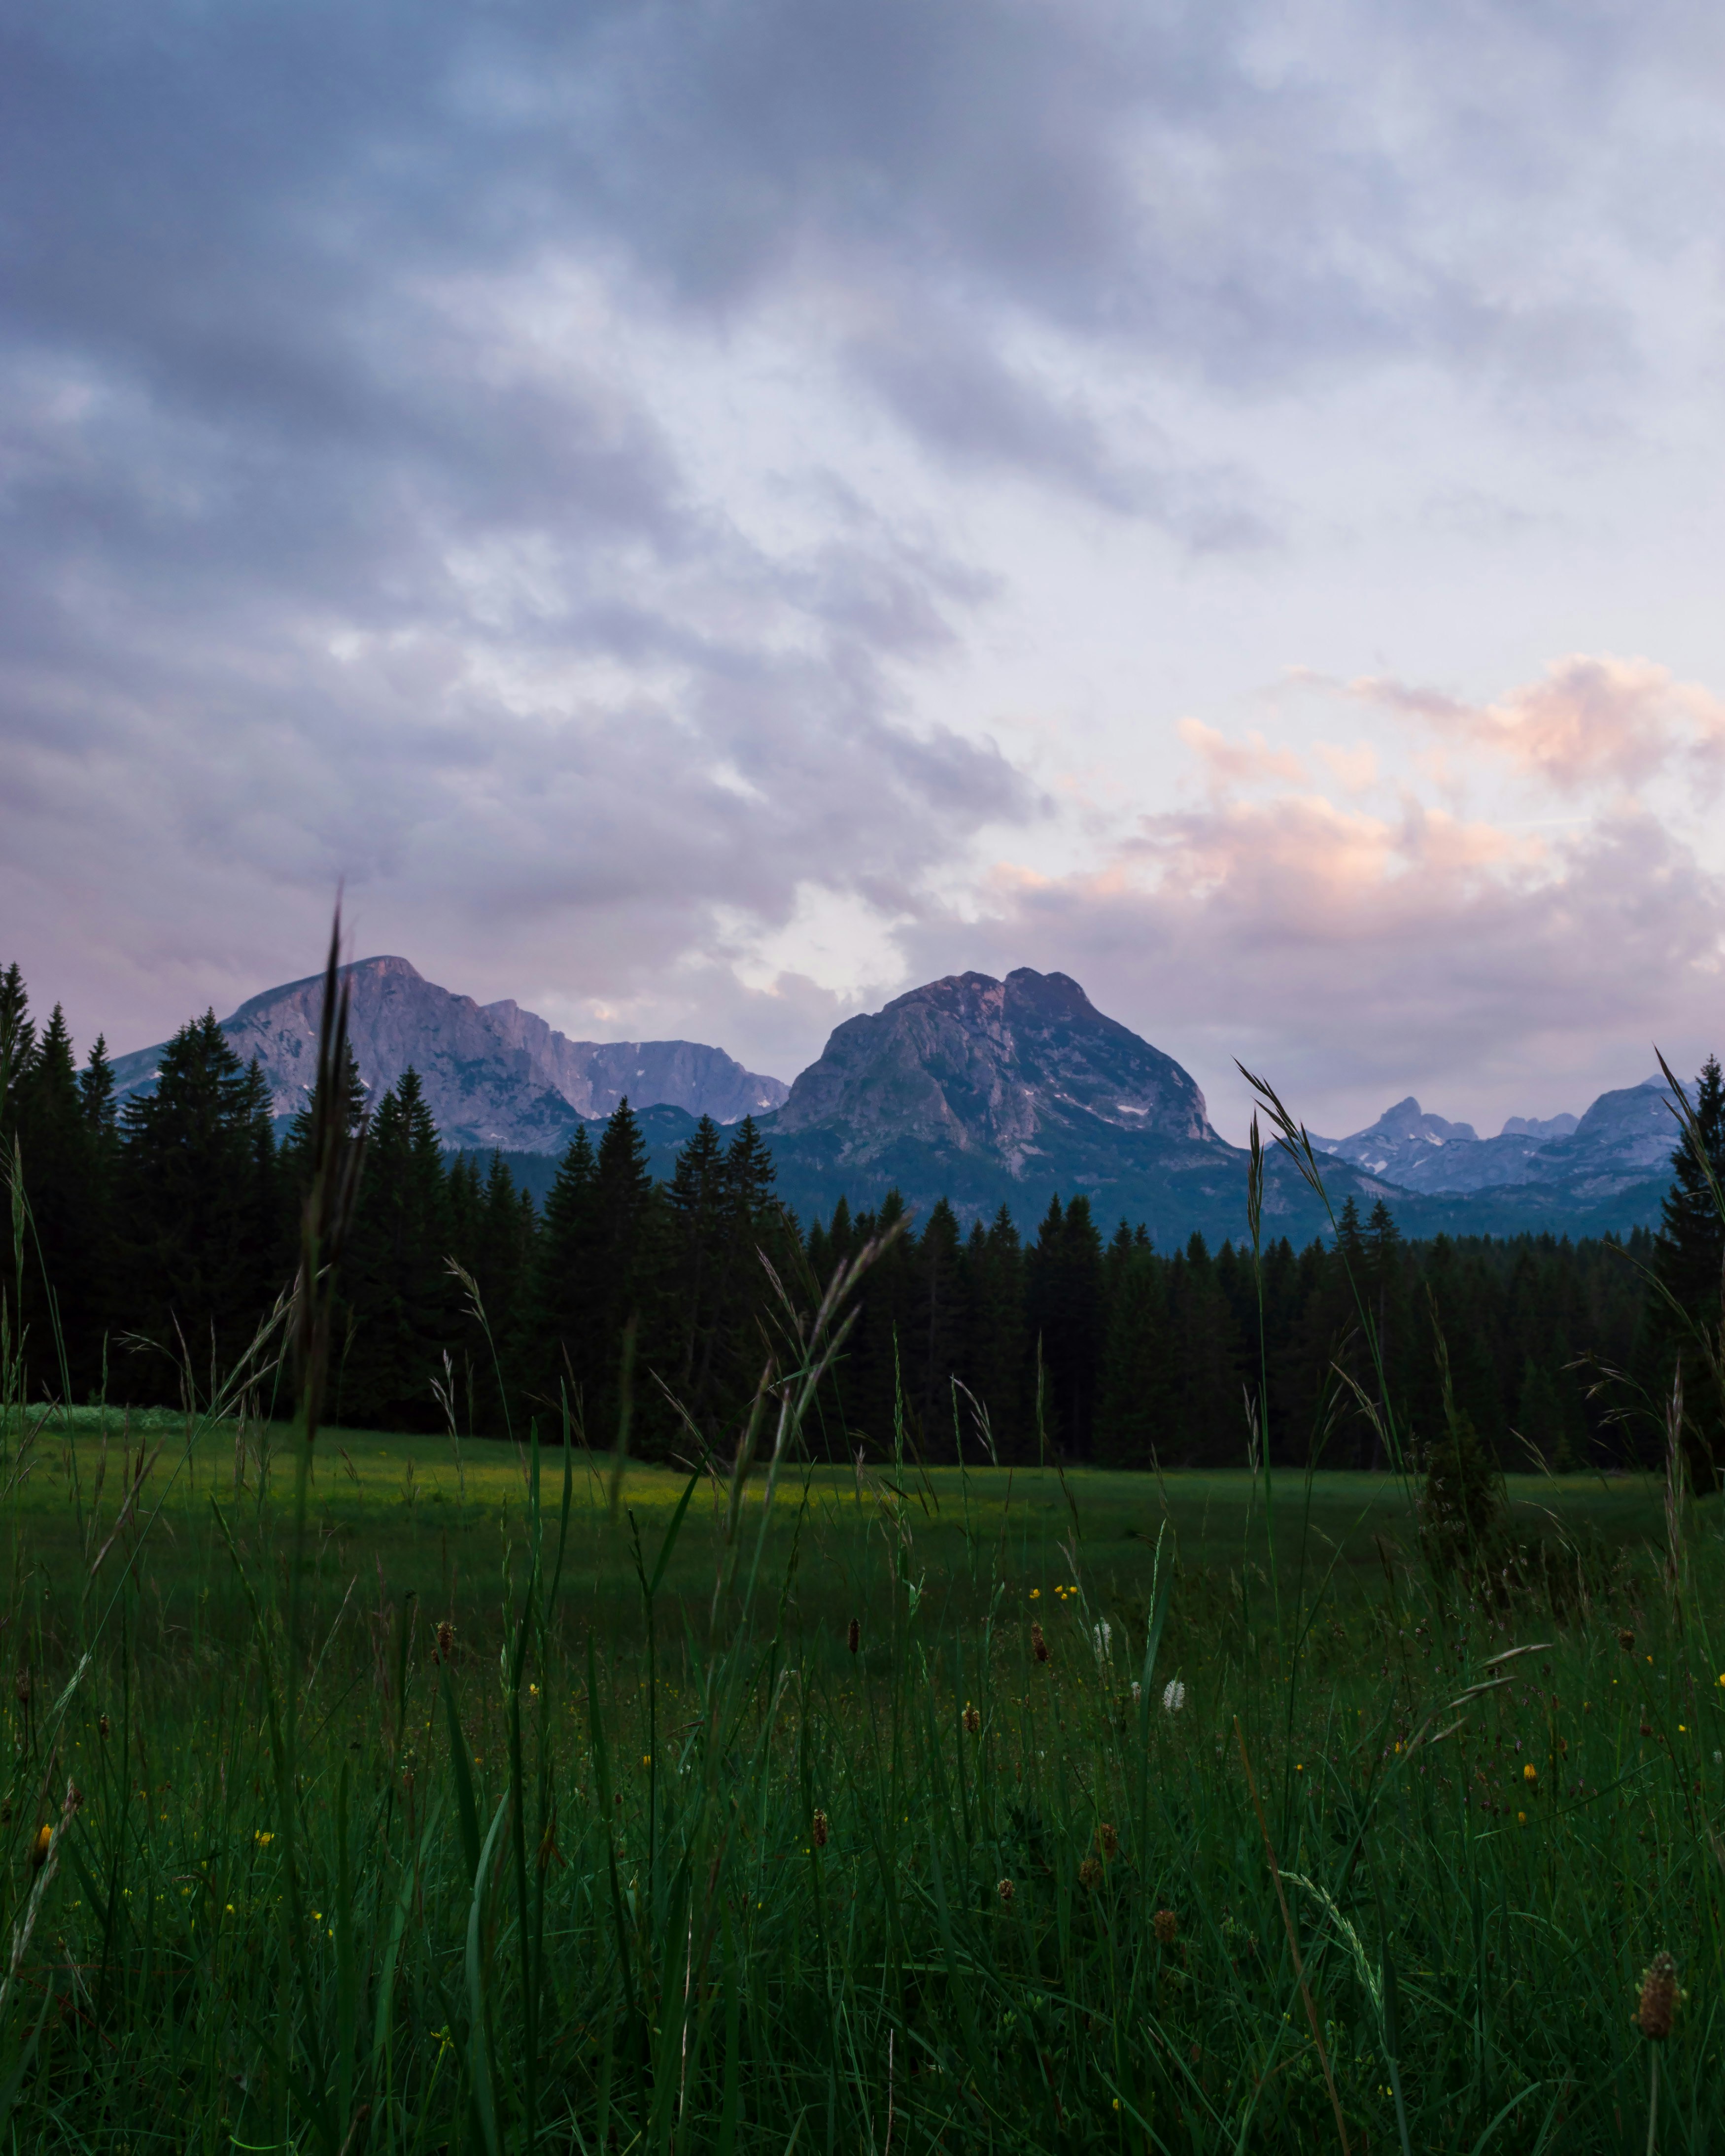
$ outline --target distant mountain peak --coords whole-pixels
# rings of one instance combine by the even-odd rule
[[[385,954],[351,962],[340,969],[351,996],[350,1036],[362,1081],[373,1097],[381,1096],[410,1065],[418,1072],[434,1119],[449,1146],[529,1152],[560,1152],[578,1120],[609,1114],[625,1095],[637,1108],[667,1104],[726,1123],[772,1111],[788,1091],[779,1080],[750,1072],[719,1049],[686,1041],[575,1042],[510,999],[485,1006],[430,983],[403,957]],[[309,1099],[322,1004],[323,976],[319,973],[262,992],[245,1001],[222,1026],[236,1052],[264,1070],[278,1119],[295,1113]],[[155,1081],[159,1046],[116,1060],[116,1090],[122,1096],[146,1090]]]
[[[1543,1119],[1511,1116],[1497,1138],[1480,1140],[1471,1126],[1425,1115],[1410,1095],[1365,1129],[1342,1140],[1314,1140],[1327,1153],[1423,1195],[1440,1196],[1533,1186],[1574,1190],[1579,1198],[1596,1203],[1656,1176],[1668,1162],[1675,1139],[1664,1081],[1661,1078],[1601,1095],[1580,1118],[1567,1114]]]

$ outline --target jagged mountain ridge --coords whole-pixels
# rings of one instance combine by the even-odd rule
[[[1428,1197],[1450,1196],[1521,1189],[1568,1193],[1577,1204],[1604,1204],[1653,1179],[1666,1178],[1679,1130],[1671,1112],[1672,1097],[1661,1078],[1656,1077],[1601,1095],[1581,1117],[1511,1118],[1497,1138],[1479,1139],[1471,1127],[1425,1113],[1412,1096],[1398,1103],[1368,1127],[1343,1140],[1312,1139],[1329,1154]]]
[[[341,969],[351,988],[351,1034],[360,1074],[374,1097],[380,1097],[410,1065],[418,1072],[432,1114],[448,1147],[539,1153],[562,1150],[578,1122],[608,1114],[625,1094],[638,1108],[664,1104],[727,1123],[777,1107],[788,1091],[780,1080],[750,1072],[718,1048],[680,1040],[603,1043],[572,1040],[511,1000],[483,1006],[428,981],[404,957],[385,956],[352,963]],[[314,1064],[324,977],[317,975],[264,991],[222,1022],[223,1030],[241,1059],[259,1060],[279,1121],[305,1106]],[[160,1045],[115,1060],[116,1089],[122,1098],[153,1085]]]

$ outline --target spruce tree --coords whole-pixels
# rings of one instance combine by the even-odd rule
[[[591,1371],[591,1314],[598,1288],[598,1245],[594,1152],[586,1127],[578,1124],[548,1196],[526,1288],[515,1358],[524,1412],[539,1416],[542,1430],[561,1428],[560,1406],[564,1399],[585,1428]],[[590,1435],[600,1443],[596,1424]]]
[[[417,1072],[409,1067],[381,1102],[370,1126],[364,1173],[343,1269],[346,1332],[332,1393],[337,1418],[367,1426],[427,1431],[441,1426],[444,1417],[432,1384],[445,1383],[444,1354],[458,1344],[456,1288],[447,1266],[452,1250],[452,1221],[441,1147]]]
[[[1682,1444],[1691,1486],[1698,1494],[1721,1487],[1721,1455],[1725,1450],[1725,1400],[1720,1381],[1725,1372],[1725,1227],[1712,1185],[1725,1192],[1725,1077],[1717,1056],[1708,1056],[1690,1097],[1704,1159],[1698,1158],[1686,1131],[1670,1158],[1674,1180],[1661,1205],[1661,1228],[1656,1241],[1656,1273],[1665,1294],[1649,1309],[1654,1378],[1661,1402],[1668,1398],[1680,1368],[1684,1401]]]
[[[655,1292],[660,1220],[645,1142],[626,1096],[607,1121],[597,1152],[594,1189],[598,1235],[598,1289],[588,1381],[595,1405],[599,1441],[609,1444],[620,1431],[624,1398],[620,1389],[625,1338],[633,1327],[634,1356],[630,1400],[635,1449],[651,1454],[663,1432],[665,1410],[652,1375],[662,1364],[657,1326],[660,1311]]]
[[[1102,1250],[1086,1196],[1079,1194],[1063,1209],[1057,1194],[1051,1202],[1026,1264],[1027,1313],[1032,1337],[1040,1343],[1045,1433],[1073,1458],[1087,1457],[1091,1440],[1101,1353]]]
[[[29,1065],[34,1047],[34,1027],[29,1018],[28,990],[18,963],[14,960],[0,975],[0,1141],[9,1163],[15,1127],[15,1095]]]
[[[914,1318],[907,1348],[907,1376],[913,1389],[925,1458],[945,1460],[954,1455],[952,1378],[959,1373],[961,1334],[960,1239],[957,1216],[944,1196],[932,1208],[916,1250]]]
[[[125,1276],[121,1291],[128,1322],[151,1346],[138,1375],[156,1397],[172,1399],[183,1383],[203,1399],[212,1378],[229,1372],[254,1332],[266,1303],[257,1263],[254,1202],[258,1142],[256,1090],[210,1010],[176,1034],[162,1051],[153,1091],[128,1101],[121,1119],[124,1139],[118,1207]]]
[[[56,1004],[14,1087],[14,1158],[21,1166],[27,1215],[22,1307],[29,1350],[26,1383],[55,1398],[81,1397],[100,1374],[91,1365],[100,1317],[95,1299],[97,1153],[83,1111],[72,1045],[61,1009]]]
[[[709,1343],[717,1321],[725,1220],[725,1150],[718,1127],[710,1116],[702,1115],[693,1134],[680,1150],[665,1195],[670,1219],[670,1277],[672,1286],[673,1328],[669,1328],[672,1369],[686,1405],[697,1371],[707,1363]]]
[[[1123,1224],[1109,1251],[1107,1308],[1096,1451],[1099,1462],[1113,1466],[1145,1468],[1169,1448],[1174,1354],[1170,1336],[1164,1271],[1147,1240],[1127,1233]]]

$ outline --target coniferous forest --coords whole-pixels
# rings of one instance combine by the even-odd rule
[[[1382,1203],[1363,1220],[1349,1204],[1330,1244],[1187,1245],[1163,1250],[1130,1223],[1097,1220],[1081,1193],[1021,1223],[1005,1209],[966,1230],[945,1202],[904,1227],[872,1271],[820,1421],[834,1458],[905,1443],[928,1460],[1058,1458],[1117,1467],[1240,1465],[1248,1449],[1249,1402],[1264,1400],[1272,1457],[1347,1467],[1381,1465],[1361,1399],[1379,1383],[1362,1352],[1355,1282],[1370,1299],[1390,1393],[1417,1437],[1443,1425],[1442,1363],[1458,1409],[1505,1467],[1622,1467],[1662,1452],[1661,1407],[1681,1353],[1697,1481],[1710,1487],[1719,1405],[1682,1318],[1718,1327],[1722,1255],[1718,1220],[1699,1168],[1679,1148],[1661,1232],[1576,1242],[1545,1236],[1404,1240]],[[626,1101],[594,1137],[578,1128],[542,1209],[498,1158],[445,1152],[412,1070],[371,1110],[356,1222],[343,1262],[329,1404],[335,1420],[359,1427],[560,1433],[566,1404],[588,1443],[608,1445],[627,1403],[633,1450],[663,1459],[733,1436],[790,1300],[810,1304],[834,1268],[905,1209],[891,1191],[802,1224],[775,1199],[772,1152],[753,1125],[699,1124],[667,1183],[655,1183]],[[118,1109],[102,1040],[80,1065],[59,1009],[39,1025],[17,966],[0,977],[0,1138],[26,1198],[8,1296],[35,1397],[163,1404],[209,1397],[280,1295],[294,1266],[309,1117],[277,1133],[262,1075],[240,1065],[211,1013],[183,1028],[165,1050],[155,1091]],[[1695,1094],[1715,1168],[1725,1173],[1725,1087],[1710,1060]],[[350,1063],[347,1116],[357,1128],[370,1104]]]

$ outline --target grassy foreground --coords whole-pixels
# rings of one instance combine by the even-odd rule
[[[17,2149],[732,2150],[1717,2150],[1725,2146],[1721,1918],[1725,1913],[1725,1686],[1717,1514],[1704,1507],[1669,1525],[1653,1486],[1518,1481],[1516,1530],[1539,1559],[1464,1594],[1427,1571],[1402,1487],[1358,1476],[1277,1476],[1272,1540],[1262,1479],[760,1466],[748,1484],[565,1455],[325,1430],[298,1539],[286,1434],[78,1417],[11,1443],[4,1467],[8,1747],[0,2101]],[[1644,1969],[1672,1953],[1687,1999],[1657,2047],[1630,2023]]]

